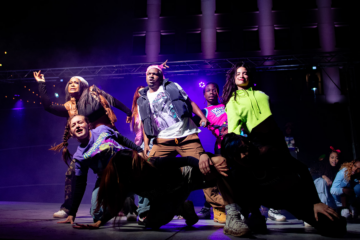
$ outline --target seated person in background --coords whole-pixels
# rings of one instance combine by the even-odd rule
[[[330,192],[330,189],[341,164],[340,165],[339,158],[340,150],[336,150],[330,146],[331,152],[323,161],[318,161],[310,170],[311,175],[312,175],[317,192],[322,203],[323,203],[334,209],[338,208],[335,203],[334,199]]]
[[[330,191],[334,198],[337,206],[341,211],[341,215],[346,218],[352,218],[350,217],[357,218],[358,216],[357,210],[359,209],[360,201],[360,186],[359,182],[360,176],[360,160],[358,159],[353,160],[353,161],[342,164],[340,170],[337,174],[330,190]],[[354,208],[353,209],[352,214],[350,214],[350,207]]]
[[[258,147],[253,145],[247,138],[231,133],[225,136],[222,142],[221,153],[227,160],[227,164],[231,168],[227,182],[233,193],[234,200],[240,207],[240,212],[249,221],[248,225],[251,230],[251,222],[255,220],[254,224],[255,230],[266,229],[266,223],[259,221],[259,206],[262,205],[273,208],[286,210],[299,219],[306,221],[318,230],[320,234],[333,237],[342,237],[346,232],[346,220],[338,215],[335,210],[320,202],[320,201],[310,174],[306,166],[299,161],[291,157],[279,155],[276,151],[263,153]],[[251,213],[250,217],[247,216]]]
[[[122,136],[111,128],[105,125],[101,125],[94,129],[90,130],[90,124],[87,118],[81,115],[74,115],[73,117],[69,118],[67,126],[69,135],[81,142],[72,158],[75,163],[75,174],[76,176],[74,186],[75,186],[72,206],[71,206],[69,214],[66,220],[58,222],[61,223],[69,223],[73,224],[76,216],[77,211],[83,197],[86,188],[87,180],[87,176],[89,168],[93,170],[98,176],[92,195],[90,212],[95,224],[91,225],[76,225],[75,228],[96,228],[104,224],[112,218],[107,212],[102,209],[95,211],[97,193],[99,188],[102,171],[104,170],[112,156],[124,147],[119,144],[126,146],[129,145],[130,140]],[[69,151],[65,148],[63,152],[64,161],[67,162],[71,160]],[[66,142],[69,137],[65,136]],[[142,151],[141,147],[138,151]]]

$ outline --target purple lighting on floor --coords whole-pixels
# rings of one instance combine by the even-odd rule
[[[205,83],[204,82],[200,82],[199,85],[199,87],[204,88],[205,87]]]
[[[11,109],[14,110],[19,110],[24,109],[24,105],[22,100],[20,98],[15,104],[13,108]]]

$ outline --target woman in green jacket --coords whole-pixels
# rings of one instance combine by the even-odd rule
[[[250,69],[244,62],[235,64],[227,75],[227,80],[223,90],[223,102],[226,106],[225,110],[228,116],[228,133],[225,137],[226,141],[222,143],[221,153],[226,159],[231,168],[229,176],[226,180],[228,189],[231,197],[224,199],[226,205],[227,221],[224,229],[225,233],[237,236],[244,235],[250,231],[261,232],[266,231],[266,223],[258,210],[261,204],[279,209],[301,209],[300,213],[294,212],[299,219],[309,219],[320,232],[325,235],[332,234],[339,236],[346,232],[346,221],[340,220],[335,211],[320,202],[310,174],[306,166],[291,156],[283,136],[272,115],[269,104],[269,98],[265,93],[251,89],[251,74]],[[248,146],[253,146],[252,150],[242,146],[237,138],[243,128],[249,137],[245,140],[249,142]],[[334,220],[339,219],[338,225],[331,233],[324,228],[330,219]],[[301,196],[308,196],[304,199],[297,194],[290,192],[298,185],[305,189]],[[239,206],[240,211],[247,221],[242,220],[235,212]],[[318,212],[322,214],[320,226],[317,222]],[[262,193],[267,192],[267,195],[259,197],[257,192]],[[220,187],[221,194],[225,189]],[[269,210],[269,216],[273,215]]]

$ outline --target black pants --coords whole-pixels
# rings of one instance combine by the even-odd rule
[[[312,189],[316,186],[308,184],[309,182],[305,180],[298,175],[292,174],[282,176],[277,181],[264,185],[259,184],[249,169],[237,167],[230,172],[229,183],[234,192],[235,200],[239,205],[243,214],[253,211],[258,211],[260,205],[270,208],[287,210],[289,212],[297,218],[310,224],[319,231],[320,234],[327,236],[338,237],[343,236],[346,232],[346,220],[342,217],[339,219],[334,217],[334,221],[331,221],[329,218],[322,214],[318,214],[319,221],[316,221],[314,211],[314,199],[310,197]],[[306,170],[306,166],[299,165],[296,167],[304,167]],[[307,174],[310,176],[304,176],[311,178],[310,173]]]
[[[66,173],[65,183],[65,187],[64,191],[65,191],[64,199],[64,203],[61,205],[60,210],[62,210],[66,212],[66,213],[70,213],[69,212],[73,203],[73,192],[75,188],[75,178],[76,180],[75,171],[75,160],[73,160],[70,164]],[[125,215],[129,213],[134,213],[136,214],[137,207],[134,202],[134,194],[131,194],[126,200],[124,204],[123,210]],[[99,187],[100,181],[100,177],[96,183],[95,188]]]
[[[67,213],[69,213],[71,207],[73,202],[73,191],[75,187],[74,185],[75,181],[75,161],[73,160],[70,164],[67,171],[66,170],[65,186],[65,190],[64,203],[61,205],[60,210],[62,210],[66,212]]]

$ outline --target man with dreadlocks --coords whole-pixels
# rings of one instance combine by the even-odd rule
[[[64,117],[68,118],[77,114],[85,115],[90,120],[92,130],[93,129],[101,125],[107,126],[117,131],[114,125],[117,119],[110,106],[113,106],[126,113],[127,116],[131,116],[131,110],[118,100],[105,92],[101,90],[94,85],[89,87],[88,82],[83,78],[79,76],[75,76],[70,79],[65,88],[66,95],[65,97],[66,103],[63,105],[53,105],[47,94],[47,93],[44,75],[40,71],[33,73],[35,78],[39,85],[39,91],[42,103],[46,111],[60,117]],[[65,186],[65,200],[58,212],[54,213],[54,218],[64,218],[68,216],[69,210],[72,204],[72,190],[73,186],[72,181],[75,175],[74,171],[75,167],[74,162],[71,162],[66,173]],[[54,150],[59,150],[67,146],[68,129],[65,129],[64,138],[64,142],[53,149]],[[139,152],[143,150],[130,141],[129,140],[123,145]],[[64,148],[64,153],[67,151]]]

